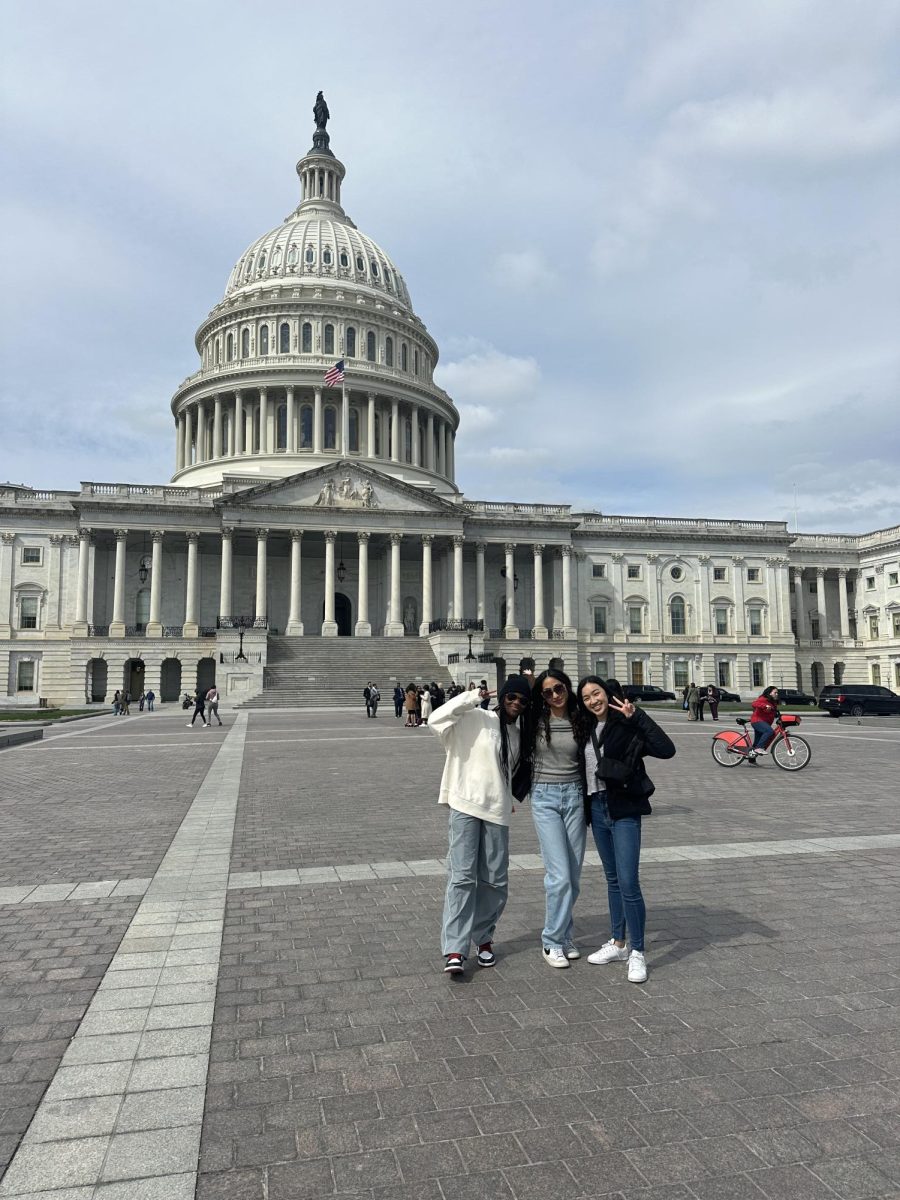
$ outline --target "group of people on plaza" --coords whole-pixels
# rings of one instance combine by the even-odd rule
[[[130,715],[130,709],[133,699],[129,690],[115,690],[112,705],[114,716]],[[151,690],[139,693],[138,702],[139,711],[143,712],[146,706],[147,711],[154,711],[155,693]]]
[[[718,711],[721,695],[719,688],[713,684],[699,687],[692,681],[682,691],[684,709],[688,712],[688,721],[704,721],[704,706],[708,705],[712,721],[718,721]]]
[[[406,716],[404,728],[416,728],[427,726],[433,712],[465,690],[477,691],[482,708],[488,708],[490,694],[486,680],[481,680],[479,685],[471,681],[466,689],[458,683],[452,683],[445,689],[435,681],[425,684],[410,683],[404,688],[398,683],[392,692],[396,719]],[[374,685],[368,684],[366,691]],[[367,700],[367,716],[369,706]]]
[[[542,958],[553,968],[566,968],[581,955],[573,936],[573,914],[578,895],[589,826],[606,878],[611,938],[587,959],[591,964],[626,962],[629,981],[642,984],[647,977],[644,941],[645,911],[639,876],[642,819],[652,812],[649,799],[655,789],[644,768],[644,757],[671,758],[676,753],[672,741],[646,713],[627,700],[618,681],[588,674],[576,687],[556,660],[535,679],[531,670],[509,677],[500,689],[495,708],[489,705],[494,692],[474,685],[433,711],[429,723],[447,753],[438,802],[449,806],[449,873],[441,931],[445,973],[459,975],[474,943],[479,967],[494,966],[493,935],[508,898],[509,825],[517,803],[529,797],[545,870],[545,921],[541,936]]]
[[[202,726],[206,728],[211,726],[213,716],[217,721],[219,726],[224,725],[218,713],[218,708],[220,697],[218,688],[214,685],[208,689],[196,689],[193,698],[194,709],[191,721],[187,722],[188,727],[192,727],[198,716],[201,718]]]

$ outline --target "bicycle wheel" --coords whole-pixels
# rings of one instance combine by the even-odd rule
[[[733,745],[716,736],[712,741],[711,750],[713,758],[722,767],[736,767],[744,760],[743,745],[741,750],[736,750]]]
[[[771,750],[771,756],[780,768],[789,771],[795,771],[803,769],[811,761],[811,750],[809,744],[801,736],[791,735],[790,740],[790,749],[783,738],[779,738]]]

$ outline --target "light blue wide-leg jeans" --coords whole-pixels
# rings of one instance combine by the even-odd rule
[[[568,783],[536,783],[531,794],[532,813],[545,868],[544,882],[546,899],[545,927],[542,932],[543,945],[547,950],[556,947],[563,949],[573,941],[573,912],[580,890],[580,878],[586,843],[586,826],[581,783]]]

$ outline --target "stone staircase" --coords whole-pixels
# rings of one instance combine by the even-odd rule
[[[369,680],[377,682],[385,711],[393,711],[392,693],[395,686],[436,681],[445,687],[452,681],[447,668],[440,666],[428,640],[417,637],[394,638],[374,637],[296,638],[269,636],[263,691],[237,707],[251,709],[325,707],[364,707],[363,690]]]

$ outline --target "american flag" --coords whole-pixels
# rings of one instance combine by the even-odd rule
[[[330,387],[344,382],[344,360],[339,360],[325,373],[324,380],[325,385]]]

